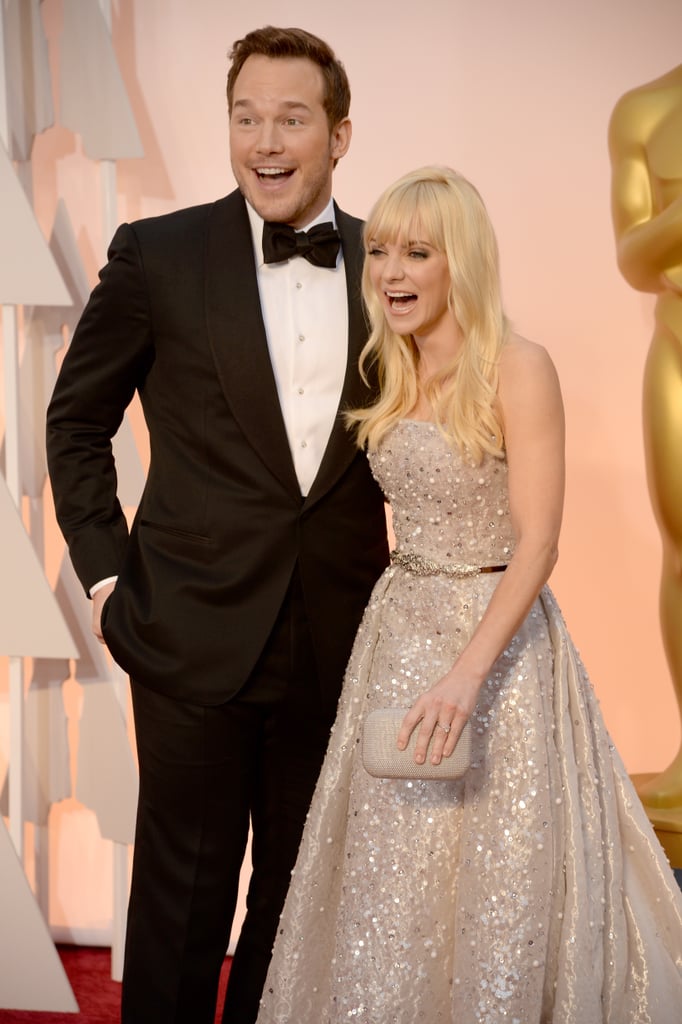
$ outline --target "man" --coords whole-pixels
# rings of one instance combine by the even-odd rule
[[[234,955],[223,1024],[247,1024],[255,1018],[281,906],[326,743],[351,642],[373,583],[388,560],[382,497],[344,424],[342,410],[370,398],[356,368],[366,329],[359,301],[360,223],[337,209],[331,198],[332,169],[350,146],[349,89],[345,71],[324,42],[301,30],[267,27],[235,43],[228,79],[231,159],[239,190],[215,203],[120,227],[62,367],[48,413],[48,452],[56,509],[77,572],[93,600],[93,627],[131,679],[140,772],[140,792],[123,983],[123,1024],[208,1024],[213,1021],[219,972],[228,941],[249,825],[254,829],[247,916]],[[110,442],[135,391],[139,391],[150,435],[151,461],[147,483],[130,536],[118,502]],[[282,225],[300,229],[331,222],[338,228],[341,249],[327,227],[289,238]]]

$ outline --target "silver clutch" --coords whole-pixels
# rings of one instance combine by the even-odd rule
[[[471,727],[467,721],[451,756],[442,758],[440,764],[434,766],[430,761],[431,741],[423,764],[415,764],[414,757],[418,728],[413,731],[406,749],[401,751],[396,745],[401,723],[408,708],[385,708],[370,712],[364,722],[362,744],[362,757],[364,766],[368,773],[379,778],[451,780],[460,778],[469,768],[471,759]]]

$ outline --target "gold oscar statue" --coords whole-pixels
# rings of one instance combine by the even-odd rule
[[[662,539],[663,561],[660,594],[660,613],[663,642],[682,718],[682,63],[655,80],[627,92],[616,104],[609,124],[609,148],[612,170],[612,212],[619,268],[631,287],[657,295],[653,334],[645,366],[643,386],[643,417],[647,475],[652,504]],[[679,822],[679,842],[682,853],[682,745],[671,765],[660,774],[638,777],[638,791],[651,816]],[[655,816],[651,809],[662,809]]]

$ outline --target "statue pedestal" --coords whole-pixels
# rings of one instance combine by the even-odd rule
[[[682,869],[682,806],[663,808],[650,807],[644,804],[646,812],[659,840],[665,851],[671,866],[675,869]],[[656,777],[658,773],[634,774],[631,779],[638,792],[640,787]]]

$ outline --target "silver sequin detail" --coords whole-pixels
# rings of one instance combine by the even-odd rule
[[[395,549],[391,554],[391,563],[401,567],[419,576],[444,575],[454,578],[464,578],[477,575],[489,568],[480,566],[459,564],[444,564],[418,554],[414,552],[402,552]]]

